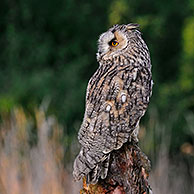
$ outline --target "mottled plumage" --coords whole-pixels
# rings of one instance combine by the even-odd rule
[[[138,128],[140,119],[144,114],[147,108],[151,94],[152,87],[151,63],[148,49],[141,36],[141,33],[137,30],[138,26],[137,24],[130,24],[126,25],[116,25],[111,28],[100,36],[98,43],[98,48],[97,59],[99,63],[99,67],[90,80],[87,88],[86,103],[86,108],[83,122],[79,131],[78,138],[81,145],[81,149],[74,163],[74,170],[73,174],[76,181],[85,176],[87,176],[87,183],[96,183],[100,177],[103,179],[107,176],[110,155],[112,151],[120,148],[125,142],[130,141],[132,138],[137,141]]]

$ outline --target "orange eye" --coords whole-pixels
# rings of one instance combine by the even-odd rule
[[[111,46],[115,47],[116,46],[119,44],[117,41],[113,40],[112,42],[111,40]]]

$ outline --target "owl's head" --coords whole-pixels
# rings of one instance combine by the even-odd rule
[[[113,56],[119,55],[121,51],[125,50],[128,46],[130,43],[130,38],[133,37],[135,32],[137,33],[138,32],[137,30],[139,26],[138,24],[128,24],[126,25],[115,25],[112,27],[106,32],[100,35],[98,42],[98,48],[97,59],[98,61],[102,59],[106,60]]]

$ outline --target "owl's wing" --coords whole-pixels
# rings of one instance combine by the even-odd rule
[[[123,143],[127,141],[131,132],[137,127],[139,119],[143,116],[147,107],[149,100],[151,89],[151,75],[150,71],[146,68],[141,67],[133,68],[126,68],[113,70],[109,72],[97,80],[98,76],[94,76],[96,81],[93,81],[94,78],[91,79],[87,90],[86,105],[86,110],[84,118],[79,134],[79,140],[83,147],[91,147],[90,150],[97,146],[103,153],[107,153],[115,149],[119,149]]]
[[[141,67],[125,67],[118,69],[113,66],[105,73],[101,72],[105,72],[99,69],[90,80],[87,91],[86,104],[86,109],[83,122],[79,132],[78,139],[82,146],[81,151],[78,157],[80,163],[85,163],[86,165],[80,171],[85,171],[82,176],[87,175],[90,171],[98,166],[109,157],[110,152],[119,148],[132,137],[132,134],[137,127],[140,119],[144,114],[148,104],[151,90],[151,74],[149,69]],[[79,167],[78,163],[73,165],[75,170],[75,165]]]

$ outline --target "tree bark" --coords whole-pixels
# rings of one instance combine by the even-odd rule
[[[149,160],[145,154],[141,150],[138,146],[137,142],[132,141],[127,143],[123,145],[121,149],[112,152],[111,156],[109,169],[107,177],[104,180],[100,179],[97,184],[93,185],[94,184],[87,185],[85,177],[83,180],[83,189],[81,189],[80,194],[151,194],[152,192],[150,187],[148,183],[148,178],[151,166]]]

